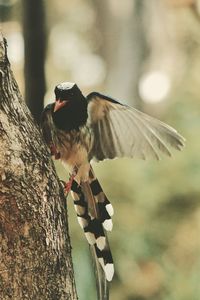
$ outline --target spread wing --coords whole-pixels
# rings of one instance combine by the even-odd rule
[[[144,159],[151,157],[160,160],[160,153],[164,153],[166,155],[171,156],[171,147],[180,150],[183,148],[185,140],[175,129],[164,123],[137,110],[131,107],[122,104],[108,97],[98,93],[94,92],[87,96],[88,102],[88,123],[93,132],[94,140],[90,156],[97,161],[119,157],[138,157]]]

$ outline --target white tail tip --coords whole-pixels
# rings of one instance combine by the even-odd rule
[[[107,204],[106,207],[106,209],[109,215],[112,216],[113,216],[114,212],[113,206],[111,204]]]
[[[90,245],[94,245],[96,241],[95,238],[94,234],[89,232],[85,232],[85,235],[87,240]]]
[[[103,227],[108,231],[112,231],[113,225],[112,220],[110,219],[106,220],[103,222]]]
[[[98,238],[97,238],[96,242],[98,249],[103,250],[105,248],[106,244],[106,238],[102,236]]]
[[[88,221],[84,218],[78,216],[77,218],[78,222],[81,227],[81,228],[85,228],[88,224]]]
[[[110,263],[109,263],[105,265],[104,270],[106,275],[106,279],[109,281],[111,281],[113,277],[114,273],[114,265]]]

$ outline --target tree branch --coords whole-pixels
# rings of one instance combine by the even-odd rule
[[[46,89],[45,75],[45,71],[46,43],[47,36],[45,11],[44,4],[44,0],[22,0],[23,16],[23,29],[24,41],[25,59],[24,64],[25,86],[25,94],[26,102],[30,110],[33,115],[35,120],[39,123],[43,107],[43,102]]]

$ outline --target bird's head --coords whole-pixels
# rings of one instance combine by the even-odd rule
[[[55,88],[54,92],[55,92],[56,99],[55,100],[54,112],[55,112],[61,109],[62,107],[67,106],[69,105],[67,104],[72,104],[73,106],[73,102],[80,101],[80,98],[81,100],[83,96],[80,90],[76,84],[71,82],[65,82],[58,84]]]
[[[53,119],[58,128],[69,130],[78,128],[86,122],[87,118],[87,102],[81,91],[75,83],[69,82],[64,82],[57,85],[54,90],[55,94],[55,103],[53,109]]]

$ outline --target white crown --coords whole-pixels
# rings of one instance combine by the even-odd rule
[[[58,83],[57,88],[63,90],[70,89],[76,84],[72,82],[64,82],[59,84]]]

